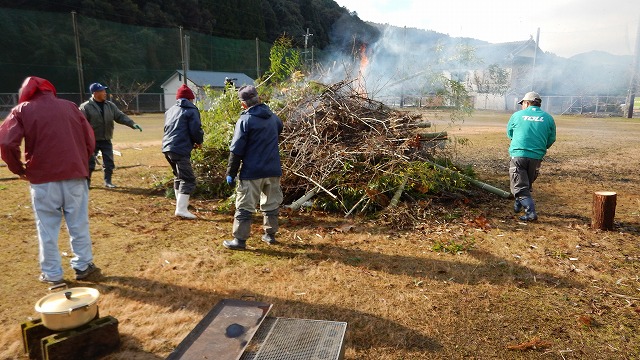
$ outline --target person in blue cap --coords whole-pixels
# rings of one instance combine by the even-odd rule
[[[90,173],[89,178],[89,184],[91,180],[91,174],[95,170],[97,153],[101,151],[103,161],[102,166],[104,173],[104,185],[108,188],[114,188],[117,186],[112,183],[112,175],[115,168],[112,142],[114,127],[114,122],[142,131],[141,126],[137,124],[125,114],[112,102],[107,99],[107,87],[99,83],[92,83],[89,87],[89,92],[93,95],[90,99],[80,105],[80,109],[87,119],[94,131],[96,143],[94,154],[90,159],[89,164]]]

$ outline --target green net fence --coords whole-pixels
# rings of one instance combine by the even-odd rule
[[[124,82],[153,83],[147,92],[161,92],[160,85],[175,71],[182,68],[182,59],[180,49],[180,30],[176,28],[154,28],[129,25],[94,19],[77,13],[76,18],[78,28],[85,93],[89,84],[96,81],[108,83],[114,79]],[[79,92],[79,80],[72,13],[67,14],[0,8],[0,93],[16,92],[26,76],[39,76],[50,80],[60,92]],[[189,69],[196,70],[244,73],[253,79],[262,74],[269,68],[269,51],[271,44],[262,41],[229,39],[186,31],[182,33],[189,36]]]

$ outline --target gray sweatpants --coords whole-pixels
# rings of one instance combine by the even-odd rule
[[[532,185],[538,176],[542,160],[523,157],[512,157],[510,161],[509,170],[511,192],[515,198],[527,197],[531,197],[531,191],[533,191]]]
[[[252,219],[252,215],[258,206],[263,215],[263,229],[266,234],[275,235],[278,230],[278,221],[279,207],[283,199],[283,196],[280,185],[280,177],[271,177],[251,180],[239,180],[236,189],[236,209],[232,231],[234,238],[241,240],[245,240],[249,237]]]

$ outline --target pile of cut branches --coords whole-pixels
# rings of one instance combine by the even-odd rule
[[[422,119],[421,115],[397,111],[369,98],[353,87],[354,81],[343,81],[330,85],[307,83],[288,89],[280,102],[276,99],[270,103],[275,112],[283,118],[284,128],[280,146],[282,155],[283,169],[282,187],[285,194],[285,203],[297,207],[314,197],[314,205],[325,210],[368,213],[395,206],[401,199],[416,200],[435,195],[442,191],[455,192],[466,187],[466,181],[454,173],[440,171],[424,160],[434,160],[435,150],[434,142],[441,142],[443,138],[433,137],[427,139],[416,131]]]

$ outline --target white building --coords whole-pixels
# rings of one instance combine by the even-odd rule
[[[197,101],[202,99],[204,95],[204,87],[208,86],[214,89],[224,89],[226,79],[230,79],[238,87],[245,85],[253,85],[255,81],[244,73],[203,71],[187,70],[187,84],[195,94]],[[175,104],[175,97],[178,89],[184,82],[182,69],[177,71],[172,75],[161,85],[164,95],[165,109],[169,108]]]

